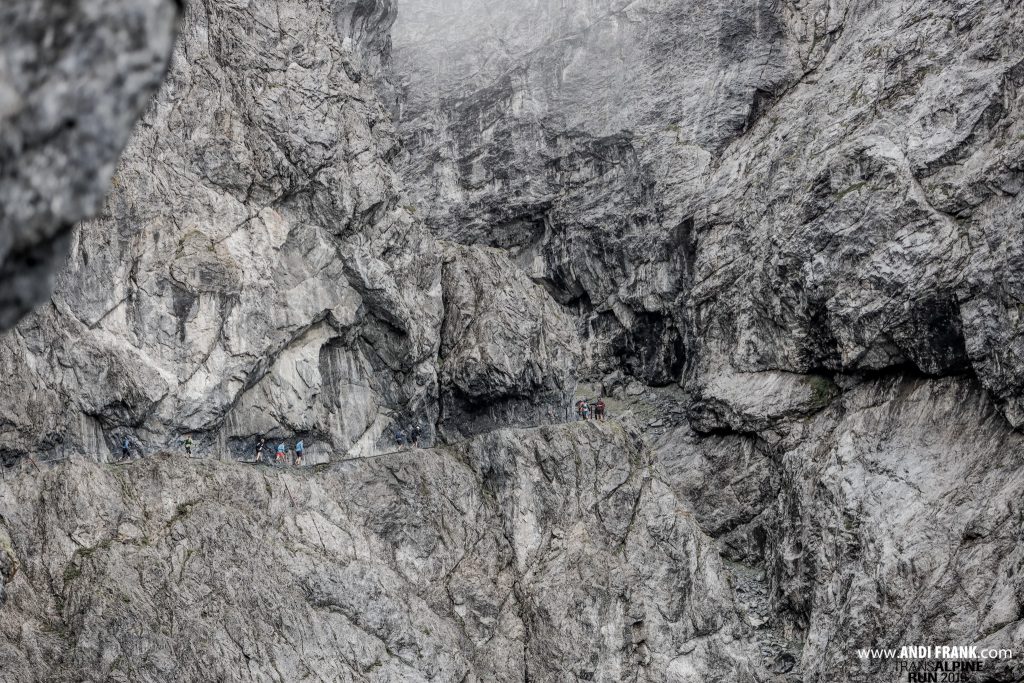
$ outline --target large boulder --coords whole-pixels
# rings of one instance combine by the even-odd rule
[[[498,249],[452,245],[446,249],[442,277],[445,311],[440,350],[442,401],[441,427],[464,433],[487,431],[501,425],[550,423],[566,420],[576,386],[578,368],[582,359],[581,345],[573,321],[544,288],[534,283]]]

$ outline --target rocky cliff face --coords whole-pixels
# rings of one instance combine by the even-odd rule
[[[415,206],[421,207],[428,225],[451,240],[505,247],[534,279],[546,284],[557,300],[575,313],[588,342],[592,372],[604,374],[620,368],[648,383],[663,385],[678,381],[689,358],[683,303],[693,284],[697,204],[729,143],[748,129],[770,92],[782,91],[799,74],[798,37],[789,33],[782,7],[753,0],[708,7],[706,3],[678,1],[536,3],[523,0],[508,2],[439,2],[414,0],[405,3],[395,32],[397,72],[402,75],[400,130],[405,144],[400,163]]]
[[[676,495],[689,502],[702,530],[717,539],[722,553],[740,574],[738,599],[749,611],[768,661],[793,667],[792,680],[874,680],[897,676],[890,662],[857,660],[857,648],[921,642],[962,643],[1017,649],[1024,636],[1024,557],[1021,553],[1024,523],[1019,499],[1024,492],[1024,445],[976,382],[959,379],[899,379],[873,380],[850,388],[810,418],[792,417],[809,409],[800,392],[781,380],[755,387],[766,400],[755,406],[747,398],[723,400],[722,426],[716,435],[701,435],[685,424],[665,429],[657,443],[657,456]],[[1014,681],[1024,672],[1019,658],[1013,663],[990,664],[979,680]],[[818,406],[831,399],[819,388]],[[756,571],[754,581],[741,580]]]
[[[886,671],[851,660],[857,644],[926,640],[1010,644],[1021,640],[1021,590],[1016,549],[1023,525],[1013,498],[1019,494],[1018,400],[1014,261],[1022,218],[1022,81],[1024,12],[1005,3],[909,2],[704,3],[672,1],[532,3],[407,1],[395,31],[395,68],[403,77],[396,101],[404,151],[397,161],[429,228],[455,241],[501,247],[575,317],[587,352],[583,371],[608,390],[642,396],[646,385],[681,384],[650,417],[659,462],[733,566],[769,669],[794,680],[869,679]],[[1019,675],[1007,669],[991,674],[996,681]]]
[[[353,680],[450,681],[593,680],[756,680],[743,648],[747,638],[711,539],[703,534],[653,467],[649,452],[622,426],[591,424],[530,431],[496,431],[451,450],[420,451],[389,459],[364,460],[306,474],[287,474],[212,462],[192,466],[164,457],[116,470],[80,461],[1,485],[0,509],[17,547],[28,549],[0,619],[0,679],[5,680]]]
[[[510,262],[492,259],[490,274],[503,284],[496,295],[517,303],[516,315],[528,317],[535,329],[528,333],[504,322],[491,332],[488,356],[452,370],[458,356],[473,354],[441,336],[492,326],[486,318],[493,302],[475,300],[442,283],[442,250],[403,204],[389,161],[398,145],[386,111],[378,103],[375,87],[385,79],[394,9],[390,2],[189,3],[167,82],[129,146],[102,216],[81,226],[72,240],[71,255],[51,302],[2,343],[3,388],[26,399],[5,405],[0,450],[10,459],[26,452],[109,454],[127,437],[150,453],[192,432],[202,451],[251,455],[259,435],[307,437],[327,452],[370,451],[392,425],[420,421],[432,426],[439,416],[438,406],[515,394],[532,417],[545,415],[547,405],[571,390],[575,330],[565,326],[544,339],[545,320],[556,313],[544,290],[513,271]],[[446,399],[448,390],[459,390],[461,398]]]
[[[1017,295],[1024,146],[1021,117],[1024,11],[1012,3],[953,0],[894,3],[651,0],[319,2],[191,0],[168,80],[129,146],[101,216],[81,226],[53,298],[0,342],[0,388],[21,400],[0,403],[0,452],[13,467],[0,492],[0,675],[15,680],[208,680],[873,681],[896,675],[890,662],[857,660],[856,648],[926,643],[1018,648],[1024,640],[1024,528]],[[259,437],[306,437],[318,469],[293,473],[238,465]],[[120,468],[104,464],[125,435],[149,455],[188,433],[195,434],[202,463],[164,456]],[[614,422],[561,425],[578,379],[607,397]],[[436,448],[365,459],[410,421],[423,421]],[[988,664],[978,680],[1019,681],[1021,658]],[[36,472],[22,455],[89,456]]]
[[[411,0],[396,31],[396,65],[406,77],[400,130],[407,143],[402,165],[413,196],[435,230],[455,240],[503,246],[574,311],[594,353],[592,368],[600,375],[620,367],[650,383],[679,381],[686,362],[698,383],[729,367],[742,371],[851,372],[908,368],[934,376],[972,370],[1003,404],[1011,423],[1019,424],[1012,305],[1015,224],[1020,223],[1022,47],[1020,11],[995,3],[730,2],[712,7],[687,1],[571,2],[538,10],[533,2],[457,3]]]

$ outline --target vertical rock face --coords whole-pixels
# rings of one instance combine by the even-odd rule
[[[6,330],[49,295],[55,271],[64,263],[73,224],[96,213],[102,202],[122,148],[164,74],[174,32],[177,0],[69,0],[61,3],[44,0],[7,0],[0,9],[0,290],[0,330]]]
[[[710,179],[707,201],[697,219],[695,286],[690,298],[694,320],[704,321],[695,336],[707,351],[699,354],[711,367],[725,359],[742,370],[884,371],[904,365],[927,375],[946,375],[971,370],[1007,404],[1007,416],[1017,424],[1014,394],[1020,392],[1007,381],[1016,363],[995,363],[991,334],[1009,342],[1012,323],[991,321],[998,292],[1014,288],[1009,246],[990,240],[1015,240],[1015,231],[1000,228],[1007,216],[1021,216],[1016,186],[1021,181],[1020,87],[1024,47],[1006,36],[1019,34],[1024,18],[1019,10],[982,11],[977,4],[946,2],[919,6],[919,15],[903,8],[850,4],[823,59],[755,123],[748,135],[731,147]]]
[[[869,382],[848,391],[825,410],[806,420],[778,419],[773,430],[701,438],[684,425],[662,435],[656,450],[667,480],[681,500],[690,501],[701,527],[718,540],[725,558],[765,571],[764,602],[757,604],[757,590],[743,595],[740,602],[766,616],[754,636],[774,654],[787,641],[805,642],[799,664],[803,680],[868,680],[892,676],[892,662],[857,660],[855,649],[913,642],[968,643],[997,648],[1016,648],[1024,634],[1021,538],[1024,527],[1018,502],[1024,491],[1024,446],[1021,435],[1011,430],[976,383],[958,379],[889,379]],[[1022,674],[1020,659],[986,665],[988,680],[1013,681]]]
[[[453,241],[501,248],[575,318],[586,348],[584,371],[607,387],[630,386],[619,398],[647,396],[651,387],[680,382],[683,393],[660,392],[647,422],[659,436],[655,456],[705,532],[718,539],[768,671],[791,680],[868,680],[889,673],[884,663],[852,661],[857,645],[920,641],[984,643],[1003,648],[1021,640],[1018,515],[1021,407],[1016,260],[1022,225],[1024,9],[1004,2],[733,2],[711,5],[683,0],[549,3],[407,1],[394,32],[400,132],[405,145],[397,163],[429,228]],[[1020,663],[990,666],[992,680],[1016,680]]]
[[[531,3],[456,3],[410,0],[396,29],[396,68],[403,76],[403,172],[431,227],[455,240],[506,247],[528,273],[579,314],[580,327],[602,352],[592,363],[599,373],[620,367],[652,384],[679,380],[687,362],[700,377],[728,367],[743,371],[874,371],[906,366],[931,376],[973,370],[1003,403],[1010,421],[1018,422],[1014,313],[1006,306],[1013,286],[1014,223],[1020,221],[1021,145],[1020,128],[1021,11],[966,2],[918,2],[898,6],[840,2],[780,3],[732,2],[711,7],[681,0],[611,3],[571,2],[538,9]]]
[[[162,457],[119,471],[79,461],[0,489],[0,510],[18,547],[29,549],[0,618],[0,680],[82,680],[179,681],[283,679],[441,681],[671,680],[756,681],[756,672],[745,655],[746,633],[722,574],[714,544],[683,514],[673,493],[652,468],[649,452],[622,426],[592,424],[522,432],[496,431],[457,447],[342,465],[315,475],[269,472],[219,463],[184,466]]]
[[[105,453],[127,436],[141,448],[156,449],[194,431],[200,450],[250,454],[259,435],[305,435],[330,452],[371,450],[389,424],[417,420],[433,424],[438,414],[438,364],[442,319],[487,327],[470,312],[443,311],[440,250],[403,204],[389,160],[396,154],[396,138],[375,89],[387,81],[392,2],[242,3],[189,2],[167,82],[130,145],[101,216],[82,225],[72,238],[71,255],[51,303],[3,342],[4,389],[25,396],[24,404],[6,404],[0,450],[12,456],[29,451]],[[502,358],[487,357],[475,365],[472,391],[449,371],[444,389],[461,387],[463,401],[512,392],[527,400],[530,415],[543,413],[541,405],[562,400],[572,368],[569,354],[552,357],[559,379],[549,380],[546,359],[530,359],[529,386],[515,387]],[[530,309],[552,309],[545,291],[523,278],[497,291]],[[505,322],[508,341],[495,336],[487,342],[513,349],[520,367],[542,343],[539,325],[529,340]],[[572,346],[575,332],[568,327],[550,344]],[[545,397],[525,395],[539,386],[548,388]],[[453,294],[455,305],[477,304]]]
[[[576,371],[582,354],[572,319],[499,250],[451,245],[445,252],[442,281],[446,311],[441,333],[441,379],[444,399],[441,406],[443,427],[470,433],[488,431],[502,425],[519,425],[565,421],[576,387]]]
[[[422,207],[428,226],[452,240],[506,248],[531,277],[546,284],[559,302],[574,311],[594,353],[590,365],[602,373],[621,367],[649,383],[667,384],[680,379],[687,356],[678,299],[685,295],[693,264],[693,217],[698,196],[727,143],[745,131],[768,96],[796,78],[800,64],[780,6],[751,0],[710,7],[706,3],[677,1],[536,3],[523,1],[457,3],[414,0],[405,3],[395,30],[396,68],[403,81],[400,126],[405,148],[400,160],[414,204]]]
[[[180,433],[196,431],[202,444],[241,449],[249,436],[279,428],[314,434],[343,449],[380,432],[379,413],[420,405],[437,386],[431,366],[441,305],[435,294],[440,262],[418,257],[412,219],[398,205],[393,174],[385,160],[395,142],[386,115],[361,80],[379,66],[392,9],[385,3],[366,15],[364,3],[250,3],[190,2],[181,24],[181,35],[165,86],[129,147],[102,216],[83,225],[73,239],[69,264],[48,307],[7,340],[5,352],[17,369],[42,377],[33,398],[41,409],[12,419],[29,434],[40,413],[53,425],[42,445],[102,450],[123,431],[149,444],[171,443]],[[338,386],[353,387],[342,397]]]
[[[86,454],[102,463],[125,435],[149,452],[192,432],[202,455],[250,455],[257,436],[302,437],[336,459],[366,454],[411,421],[426,422],[439,447],[293,473],[158,458],[121,469],[78,461],[0,482],[0,674],[19,680],[297,680],[872,681],[894,676],[890,662],[855,660],[856,648],[924,643],[1016,647],[1024,641],[1021,395],[1019,336],[1024,8],[995,0],[846,1],[520,0],[358,0],[191,0],[168,80],[128,148],[101,216],[80,226],[52,301],[0,341],[0,412],[0,455],[9,463],[30,452]],[[614,422],[559,425],[579,377],[602,381]],[[1016,681],[1024,674],[1019,660],[987,664],[985,680]]]

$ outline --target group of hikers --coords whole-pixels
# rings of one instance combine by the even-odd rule
[[[408,431],[404,430],[400,427],[396,428],[394,435],[395,443],[399,448],[403,448],[407,446],[418,448],[423,431],[419,423],[416,423],[409,427]]]
[[[305,445],[303,440],[299,439],[294,445],[294,449],[289,448],[283,441],[276,446],[274,464],[291,463],[295,466],[302,466],[304,461]],[[256,449],[254,463],[264,462],[264,452],[267,448],[267,441],[266,437],[261,437]],[[187,457],[192,457],[194,445],[191,435],[187,435],[178,442],[185,452]],[[122,459],[128,460],[131,456],[131,442],[128,436],[124,436],[122,443]]]
[[[592,419],[601,421],[605,421],[606,417],[606,405],[602,397],[592,404],[585,398],[577,401],[575,405],[577,417],[578,420],[588,420]]]
[[[290,460],[294,466],[301,467],[303,463],[305,448],[304,441],[301,439],[294,444],[294,450],[287,448],[285,443],[281,442],[276,446],[274,464],[287,464]],[[260,463],[264,461],[263,451],[267,446],[266,438],[261,438],[257,446],[256,451],[255,463]]]

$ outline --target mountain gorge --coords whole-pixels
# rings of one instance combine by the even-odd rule
[[[771,681],[896,680],[893,660],[858,660],[857,648],[926,644],[1019,649],[1024,641],[1024,457],[1019,313],[1024,179],[1024,10],[1008,0],[737,0],[711,5],[690,0],[186,0],[170,47],[176,3],[74,0],[63,15],[39,0],[17,0],[4,14],[23,35],[76,35],[75,41],[2,41],[0,63],[0,227],[7,286],[0,341],[0,546],[0,681]],[[307,441],[311,457],[303,470],[248,465],[260,439]],[[69,101],[62,80],[111,70],[100,60],[134,36],[116,75]],[[1019,657],[989,662],[973,680],[1018,681],[1024,672]],[[575,421],[574,400],[604,395],[610,421]],[[423,424],[423,448],[392,450],[394,430]],[[39,114],[55,107],[81,112],[70,129]],[[183,437],[195,438],[196,460],[178,453]],[[50,270],[68,253],[48,299]],[[117,463],[125,438],[137,460]],[[171,54],[162,87],[144,110]]]

